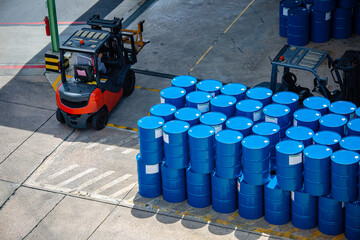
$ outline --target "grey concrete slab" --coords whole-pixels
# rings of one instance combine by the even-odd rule
[[[0,212],[0,227],[1,239],[5,240],[22,239],[56,206],[63,197],[62,195],[58,194],[35,190],[27,188],[21,187],[16,192],[8,201],[3,207]]]
[[[0,206],[4,206],[3,205],[5,202],[13,193],[19,186],[19,184],[9,182],[0,180]]]
[[[34,239],[38,240],[43,239],[88,239],[92,232],[97,228],[110,212],[114,209],[113,205],[106,204],[88,200],[70,197],[66,197],[41,223],[24,239]]]

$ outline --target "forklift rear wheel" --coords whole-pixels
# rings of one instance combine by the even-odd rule
[[[124,88],[123,92],[124,96],[129,96],[133,93],[135,85],[135,75],[134,71],[130,69],[127,73],[124,82]]]
[[[103,108],[97,112],[93,115],[92,120],[92,127],[97,130],[101,130],[102,129],[106,126],[108,119],[108,111],[104,108]]]
[[[64,122],[65,124],[65,120],[64,117],[61,112],[59,108],[57,108],[56,113],[56,117],[57,121],[63,124]]]

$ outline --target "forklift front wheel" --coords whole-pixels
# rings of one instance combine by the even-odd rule
[[[98,111],[98,112],[93,115],[92,120],[92,127],[97,130],[101,130],[102,129],[106,126],[108,119],[108,112],[106,108],[102,108],[102,109]]]
[[[133,70],[129,69],[126,75],[124,82],[124,88],[123,92],[124,96],[129,96],[133,93],[135,85],[135,74]]]
[[[57,108],[56,113],[56,117],[57,121],[63,124],[65,123],[65,121],[64,117],[59,108]]]

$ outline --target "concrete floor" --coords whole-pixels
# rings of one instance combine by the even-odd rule
[[[27,3],[17,0],[7,0],[0,3],[0,94],[0,232],[1,239],[216,239],[269,239],[282,238],[305,239],[344,239],[343,235],[332,237],[321,234],[316,228],[308,231],[296,229],[290,224],[279,226],[270,225],[262,218],[253,222],[243,219],[235,212],[231,214],[218,214],[209,207],[202,209],[191,208],[187,203],[169,204],[160,197],[155,199],[142,198],[138,193],[135,156],[138,152],[138,140],[136,131],[124,131],[121,127],[136,128],[137,120],[148,113],[150,107],[160,102],[159,90],[170,85],[170,79],[137,73],[137,88],[131,96],[121,101],[111,115],[109,121],[114,127],[107,127],[101,131],[72,129],[57,122],[54,115],[56,108],[54,90],[49,83],[56,81],[58,74],[44,73],[44,69],[19,69],[18,66],[43,64],[45,51],[50,49],[50,39],[45,37],[43,26],[36,24],[10,24],[16,22],[40,22],[46,14],[44,1],[38,0]],[[200,79],[215,78],[225,83],[240,82],[250,87],[270,79],[271,64],[269,58],[273,58],[287,40],[278,36],[278,0],[233,0],[225,1],[151,0],[98,1],[94,0],[57,1],[58,22],[85,21],[87,17],[98,12],[104,17],[123,16],[130,28],[135,28],[138,20],[145,19],[144,38],[152,40],[150,44],[143,49],[134,68],[149,71],[174,75],[190,74]],[[334,58],[340,57],[345,49],[360,49],[360,36],[354,36],[346,40],[332,40],[324,44],[309,43],[308,47],[323,49]],[[59,24],[60,39],[64,40],[75,30],[83,26]],[[302,86],[312,87],[312,76],[299,74]],[[326,75],[328,71],[325,67],[321,73]]]

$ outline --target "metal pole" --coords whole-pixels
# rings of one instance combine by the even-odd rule
[[[55,0],[47,0],[47,4],[49,17],[49,22],[51,39],[52,47],[52,51],[55,52],[59,52],[59,41],[58,28],[56,11]]]

